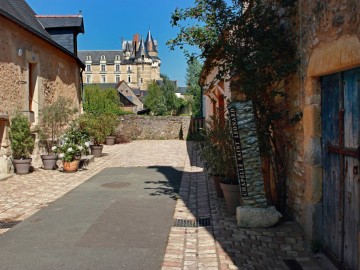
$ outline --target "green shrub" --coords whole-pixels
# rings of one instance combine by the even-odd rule
[[[89,135],[93,141],[94,145],[98,145],[102,144],[105,140],[106,136],[110,135],[109,132],[110,128],[108,127],[109,123],[107,122],[108,116],[109,115],[103,114],[96,114],[86,113],[82,115],[77,119],[77,120],[81,129],[89,134]]]
[[[120,100],[119,93],[115,89],[111,88],[105,90],[96,85],[92,85],[88,86],[85,86],[85,91],[83,107],[85,112],[90,113],[95,115],[104,114],[113,114],[120,115],[124,114],[124,112],[121,107],[122,107]]]
[[[25,159],[30,158],[34,148],[34,139],[30,132],[30,124],[27,117],[19,112],[18,111],[12,119],[11,118],[10,135],[11,146],[12,150],[14,159]]]
[[[59,97],[57,101],[49,105],[43,107],[40,113],[41,119],[39,126],[39,134],[40,144],[44,146],[48,154],[50,154],[55,151],[55,146],[61,134],[64,130],[73,116],[77,112],[76,108],[72,109],[70,100],[63,97]]]

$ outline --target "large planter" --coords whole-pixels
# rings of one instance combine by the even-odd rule
[[[239,185],[229,184],[220,183],[221,188],[224,194],[225,201],[227,206],[228,213],[232,214],[236,214],[236,209],[240,204],[240,192]]]
[[[32,159],[30,158],[28,159],[14,159],[13,162],[15,169],[16,173],[19,174],[28,174],[30,170],[30,167]]]
[[[114,145],[115,144],[116,136],[107,136],[106,139],[106,145]]]
[[[80,160],[75,160],[70,162],[64,161],[63,162],[63,168],[64,172],[76,172],[78,169],[78,167]]]
[[[92,145],[90,146],[91,150],[91,154],[96,158],[101,157],[102,155],[103,145]]]
[[[52,170],[56,168],[56,164],[58,157],[57,155],[41,155],[41,156],[43,163],[43,168],[46,170]]]
[[[221,181],[223,176],[221,175],[213,175],[212,178],[214,183],[217,196],[218,197],[223,198],[224,196],[223,192],[220,185]]]

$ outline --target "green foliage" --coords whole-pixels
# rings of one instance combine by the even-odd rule
[[[59,97],[57,101],[51,104],[44,107],[43,108],[40,113],[41,119],[39,126],[39,135],[40,143],[45,146],[48,154],[51,154],[56,143],[64,129],[71,119],[77,110],[71,108],[71,101],[63,97]]]
[[[108,114],[97,114],[85,113],[80,116],[77,120],[81,130],[82,130],[89,134],[89,135],[93,141],[94,145],[99,145],[103,143],[105,141],[106,137],[110,135],[109,131],[110,132],[111,128],[108,126],[113,124],[113,122],[108,122],[108,119],[113,118]]]
[[[198,83],[199,82],[200,74],[203,66],[195,57],[193,60],[188,62],[188,64],[186,72],[186,81],[187,87],[186,94],[191,97],[189,101],[189,106],[193,116],[198,117],[202,116],[201,107],[202,98],[201,93],[201,88]]]
[[[228,184],[238,184],[237,175],[235,155],[229,121],[227,119],[221,120],[215,115],[208,120],[205,128],[202,133],[203,140],[196,143],[199,151],[200,151],[200,156],[206,163],[206,167],[209,172],[214,175],[223,175],[225,176],[222,181]]]
[[[296,37],[291,18],[294,13],[294,6],[295,0],[277,0],[273,1],[253,0],[244,1],[236,0],[231,1],[221,0],[197,0],[192,7],[175,10],[172,15],[172,25],[180,30],[176,37],[167,42],[171,49],[178,47],[183,48],[190,60],[196,57],[200,57],[207,60],[205,64],[205,72],[211,72],[216,66],[217,74],[214,81],[205,87],[211,87],[215,81],[225,79],[230,81],[230,88],[233,93],[240,92],[253,102],[259,135],[260,151],[271,158],[271,164],[274,169],[274,178],[279,188],[278,198],[286,198],[285,182],[286,172],[286,146],[283,133],[283,124],[298,121],[301,117],[292,117],[286,109],[287,86],[292,75],[296,72],[298,63],[296,52]],[[200,48],[200,56],[186,51],[185,45],[196,46]],[[285,201],[276,204],[279,209],[283,208]]]
[[[60,143],[54,150],[55,153],[59,154],[59,156],[63,161],[70,162],[80,158],[82,154],[86,155],[89,154],[90,138],[88,134],[84,131],[80,129],[78,125],[75,122],[60,138]]]
[[[14,159],[25,159],[30,158],[34,148],[34,139],[30,132],[30,124],[27,117],[19,112],[18,111],[12,119],[11,118],[10,135],[11,146],[12,150]]]
[[[145,107],[151,110],[154,115],[166,115],[175,114],[182,105],[181,100],[175,95],[176,86],[173,82],[169,80],[167,76],[162,75],[163,81],[159,84],[153,81],[148,87],[148,95],[145,97],[144,104]]]
[[[83,107],[85,112],[98,115],[99,114],[112,114],[121,115],[125,112],[121,109],[122,103],[121,105],[120,100],[119,93],[115,89],[111,88],[103,90],[97,85],[87,85],[84,90],[85,92],[84,97],[85,95]]]

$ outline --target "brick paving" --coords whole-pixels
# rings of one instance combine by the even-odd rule
[[[312,259],[311,254],[305,247],[305,243],[300,229],[296,223],[288,222],[269,228],[259,228],[253,229],[239,228],[236,224],[236,217],[227,213],[224,199],[217,198],[214,185],[203,170],[203,164],[198,158],[195,149],[189,148],[189,154],[186,161],[179,196],[174,215],[174,219],[194,220],[207,217],[211,217],[211,227],[172,227],[170,233],[162,270],[223,269],[221,270],[236,269],[309,269],[321,269],[319,265]],[[287,266],[283,260],[287,260],[292,265]],[[295,268],[294,263],[303,268]]]
[[[284,259],[296,260],[302,265],[303,269],[320,269],[311,259],[310,254],[305,248],[305,244],[298,226],[294,223],[288,222],[268,229],[240,229],[236,224],[235,216],[227,214],[223,199],[218,199],[212,183],[206,174],[194,148],[185,141],[136,141],[126,144],[111,146],[104,146],[105,155],[101,158],[97,159],[85,169],[76,173],[69,174],[58,171],[47,171],[40,169],[28,175],[17,175],[4,181],[0,181],[0,221],[24,220],[93,176],[103,169],[109,167],[171,166],[184,168],[183,178],[174,214],[174,219],[195,221],[200,218],[211,218],[211,227],[172,227],[170,232],[162,270],[193,269],[292,269],[285,265]],[[5,232],[9,229],[0,229],[0,234]]]

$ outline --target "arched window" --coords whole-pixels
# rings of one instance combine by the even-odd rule
[[[105,55],[101,55],[101,61],[105,61],[106,60]]]
[[[86,60],[91,61],[91,55],[87,55],[86,58]]]
[[[120,61],[120,56],[118,55],[116,55],[115,58],[116,61]]]

